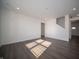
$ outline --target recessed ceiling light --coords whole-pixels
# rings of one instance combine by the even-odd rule
[[[20,8],[17,8],[18,11]]]
[[[77,8],[73,8],[73,11],[77,10],[75,9]]]
[[[75,28],[77,27],[72,27],[73,30],[77,29]]]

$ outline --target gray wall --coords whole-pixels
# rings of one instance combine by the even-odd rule
[[[76,21],[71,23],[72,25],[72,27],[76,27],[76,29],[72,29],[72,35],[79,36],[79,21]]]

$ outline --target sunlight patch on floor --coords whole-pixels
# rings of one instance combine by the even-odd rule
[[[32,42],[28,44],[25,45],[29,48],[31,48],[35,46],[36,45],[38,44],[34,42]]]
[[[40,43],[44,41],[45,40],[40,39],[38,40],[37,40],[34,42]]]
[[[40,39],[38,40],[37,40],[33,42],[29,43],[25,45],[32,53],[36,58],[38,58],[45,52],[43,51],[47,51],[46,50],[52,43],[48,41]]]
[[[51,44],[51,42],[45,41],[42,43],[40,44],[44,46],[46,47],[49,47]]]
[[[46,49],[46,48],[40,45],[37,46],[32,49],[31,48],[31,52],[36,56],[37,59]]]

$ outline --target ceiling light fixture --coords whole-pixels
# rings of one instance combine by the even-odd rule
[[[73,11],[76,11],[78,9],[74,8],[73,7]]]
[[[77,29],[75,28],[77,27],[72,27],[73,30]]]
[[[20,8],[17,8],[18,11]]]

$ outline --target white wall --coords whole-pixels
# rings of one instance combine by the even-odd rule
[[[41,20],[37,19],[36,19],[22,15],[16,12],[11,11],[7,9],[3,9],[1,16],[1,28],[0,26],[1,30],[1,33],[2,37],[1,35],[2,39],[1,43],[4,44],[15,43],[16,42],[28,40],[38,38],[41,36]]]
[[[1,8],[0,10],[0,47],[1,45]],[[1,7],[1,0],[0,2],[0,9]]]
[[[1,45],[1,19],[0,19],[0,45]],[[0,12],[0,18],[1,18],[1,12]],[[1,11],[1,10],[0,10]]]
[[[66,39],[68,42],[70,38],[71,40],[71,24],[70,20],[69,15],[66,15],[65,18],[65,31],[66,35]]]
[[[46,21],[45,29],[46,37],[54,38],[66,41],[69,41],[69,34],[68,29],[69,31],[69,25],[68,27],[69,23],[68,20],[69,22],[68,16],[66,16],[65,18],[65,22],[66,26],[65,24],[65,29],[56,24],[56,19],[50,19]]]

